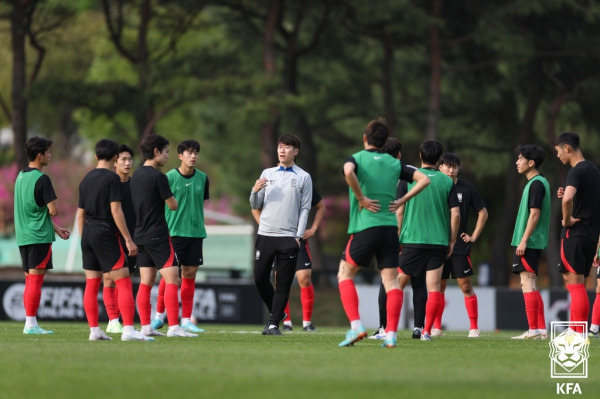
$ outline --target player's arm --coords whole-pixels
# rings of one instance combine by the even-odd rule
[[[121,202],[119,201],[114,201],[110,203],[111,211],[114,220],[116,225],[124,239],[127,247],[129,256],[136,256],[138,249],[136,245],[133,241],[131,237],[130,233],[127,227],[124,215],[122,211]]]
[[[457,206],[450,209],[450,229],[449,244],[447,258],[449,258],[453,251],[456,241],[460,224],[460,208]]]
[[[374,213],[378,212],[380,209],[379,200],[372,200],[364,195],[361,188],[357,177],[355,172],[356,166],[353,162],[345,162],[343,169],[346,182],[354,194],[357,199],[359,203],[359,209],[364,208]]]
[[[165,202],[168,208],[173,211],[178,209],[178,205],[177,201],[173,195],[165,200]]]
[[[472,243],[476,242],[478,238],[481,234],[484,227],[488,219],[488,211],[485,207],[478,211],[478,216],[475,228],[471,236],[464,232],[461,236],[461,239],[466,243]]]
[[[299,213],[297,230],[295,236],[299,246],[300,246],[300,241],[305,234],[308,217],[311,208],[312,196],[313,189],[311,175],[307,175],[305,181],[303,185]]]
[[[405,207],[405,204],[402,205],[397,208],[396,213],[396,214],[398,229],[398,236],[400,236],[402,229],[403,219]]]
[[[562,216],[563,214],[562,223],[563,227],[569,227],[580,221],[580,219],[573,218],[572,214],[573,206],[573,200],[578,190],[573,186],[565,186],[563,197],[562,195]]]
[[[415,184],[407,193],[397,200],[395,201],[398,206],[400,206],[404,204],[414,197],[426,188],[430,183],[430,179],[423,173],[418,170],[415,170],[412,179]]]
[[[81,237],[82,237],[83,225],[84,227],[85,221],[85,210],[82,208],[78,208],[76,216],[77,220],[79,235]]]
[[[47,203],[48,212],[51,217],[54,217],[58,215],[58,208],[56,202],[56,200],[54,200]]]
[[[593,266],[599,267],[600,265],[600,236],[599,239],[595,256],[594,255]]]
[[[527,247],[527,242],[535,230],[539,221],[541,210],[538,208],[530,208],[529,216],[525,230],[520,242],[516,249],[516,256],[523,256]]]
[[[251,208],[256,210],[263,207],[265,192],[264,188],[267,187],[268,179],[264,177],[264,170],[263,173],[255,182],[252,188],[249,200],[250,202]]]
[[[253,217],[257,224],[260,224],[260,216],[262,209],[262,208],[258,209],[251,209],[251,213]]]
[[[322,199],[314,206],[317,210],[310,229],[306,229],[303,238],[305,240],[314,235],[318,229],[322,220],[323,220],[325,213],[326,207]]]

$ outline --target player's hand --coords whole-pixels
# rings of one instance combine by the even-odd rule
[[[562,222],[562,226],[565,227],[570,227],[579,222],[582,219],[574,218],[571,216],[567,221],[563,220]]]
[[[126,246],[128,250],[128,255],[132,257],[137,255],[138,251],[138,248],[135,243],[131,240],[127,241],[126,242]]]
[[[379,200],[372,200],[369,198],[365,196],[363,196],[359,201],[358,199],[359,205],[359,209],[360,211],[363,207],[364,208],[374,213],[376,213],[382,208],[379,204]]]
[[[515,254],[518,256],[523,256],[527,247],[527,243],[525,242],[526,243],[520,242],[515,251]]]
[[[447,257],[446,255],[446,259],[449,259],[451,256],[452,255],[455,244],[455,242],[451,242],[450,244],[449,242]]]
[[[476,239],[471,236],[470,235],[466,233],[462,233],[460,237],[463,241],[463,242],[468,243],[472,243],[476,242]]]
[[[70,231],[64,228],[59,227],[55,230],[61,239],[66,240],[70,237]]]
[[[564,187],[559,187],[557,190],[557,197],[560,199],[562,199],[564,195],[565,190]]]
[[[592,266],[597,267],[599,267],[600,265],[600,258],[597,253],[594,258]]]
[[[307,240],[310,237],[314,236],[316,232],[316,229],[312,228],[308,229],[306,229],[303,235],[303,240]]]
[[[259,191],[267,185],[269,179],[263,178],[261,179],[256,180],[255,184],[252,189],[253,192],[257,192]]]

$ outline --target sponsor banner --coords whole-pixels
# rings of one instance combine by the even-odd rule
[[[257,292],[256,288],[252,285],[223,285],[197,284],[194,297],[193,316],[200,323],[262,324],[264,306]],[[43,284],[42,290],[38,318],[42,320],[65,321],[86,321],[83,305],[84,282],[58,281],[48,281]],[[0,320],[6,320],[25,321],[25,313],[23,302],[24,283],[16,281],[0,281]],[[103,304],[102,289],[100,289],[98,296],[100,322],[109,321]],[[158,286],[154,285],[151,296],[152,308],[152,316],[154,316]],[[137,292],[138,284],[133,285],[134,297]]]

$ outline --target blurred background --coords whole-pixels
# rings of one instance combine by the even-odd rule
[[[310,243],[314,259],[313,278],[316,285],[333,286],[340,256],[347,239],[347,188],[341,170],[345,157],[362,149],[363,128],[372,118],[385,118],[392,134],[403,143],[402,161],[418,165],[418,144],[427,139],[437,140],[462,159],[459,177],[473,183],[486,201],[490,217],[479,241],[473,247],[472,259],[480,285],[507,286],[517,284],[510,272],[512,256],[510,242],[524,180],[515,170],[516,146],[528,143],[539,144],[547,153],[541,171],[548,179],[554,192],[564,181],[568,169],[557,161],[550,141],[565,130],[579,133],[585,158],[600,163],[600,111],[600,1],[588,0],[453,0],[222,0],[0,0],[0,245],[0,266],[19,266],[19,258],[8,254],[13,245],[13,185],[17,172],[28,164],[23,149],[27,137],[39,135],[54,139],[52,163],[44,170],[51,178],[58,196],[59,224],[68,228],[74,223],[79,181],[93,165],[93,145],[101,138],[110,138],[137,149],[144,134],[159,133],[171,141],[171,159],[164,172],[178,165],[175,148],[180,140],[193,138],[201,143],[199,166],[210,178],[210,225],[239,224],[242,245],[215,243],[215,259],[229,252],[243,251],[241,275],[251,270],[253,240],[246,226],[253,224],[248,199],[250,189],[264,168],[276,164],[276,138],[283,133],[295,133],[303,141],[297,163],[310,173],[328,209],[322,226]],[[554,197],[551,239],[540,273],[541,287],[563,286],[557,271],[561,203]],[[54,261],[55,267],[68,261],[68,249]],[[366,282],[376,280],[376,272],[365,271],[361,278]],[[138,167],[142,158],[138,151],[133,160]],[[210,236],[204,247],[211,248]]]

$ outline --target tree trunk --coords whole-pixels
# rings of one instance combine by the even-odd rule
[[[276,32],[281,13],[281,0],[272,0],[270,7],[263,42],[263,61],[265,74],[269,80],[274,78],[276,73],[276,56],[274,42]],[[260,142],[260,154],[261,164],[263,168],[268,168],[274,166],[275,156],[274,149],[278,134],[280,117],[277,110],[271,107],[268,111],[267,120],[261,125],[260,130],[261,137]],[[274,95],[273,91],[269,89],[268,98]]]
[[[389,132],[392,137],[396,126],[396,119],[394,110],[393,91],[393,74],[394,52],[393,44],[391,36],[387,31],[382,38],[384,50],[384,55],[382,67],[382,84],[385,116],[387,125]]]
[[[431,55],[431,72],[427,118],[427,123],[425,135],[427,140],[436,140],[438,136],[438,124],[440,116],[441,90],[442,58],[442,51],[439,31],[436,25],[432,25],[429,29],[429,39]],[[443,0],[433,0],[432,13],[434,19],[439,20],[441,17],[442,6]]]
[[[22,170],[29,164],[24,149],[27,138],[27,101],[24,94],[26,90],[26,52],[25,48],[26,30],[26,7],[18,3],[13,6],[11,14],[11,45],[13,57],[12,60],[12,85],[11,90],[12,112],[12,126],[14,137],[15,158],[18,170]]]

